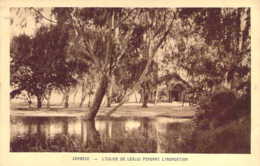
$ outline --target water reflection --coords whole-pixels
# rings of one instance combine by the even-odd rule
[[[181,145],[189,138],[192,129],[189,127],[188,123],[183,123],[185,120],[166,118],[159,118],[152,120],[147,119],[127,120],[117,119],[105,120],[87,121],[80,118],[56,117],[49,118],[45,117],[11,117],[11,151],[20,151],[24,152],[31,151],[46,151],[53,152],[51,151],[80,152],[140,152],[138,153],[147,152],[185,152]]]

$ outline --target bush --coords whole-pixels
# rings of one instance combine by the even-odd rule
[[[199,108],[195,114],[194,123],[195,121],[196,126],[202,129],[206,129],[215,128],[219,126],[224,125],[243,116],[248,115],[250,112],[250,95],[245,95],[237,99],[235,95],[232,91],[224,89],[226,90],[224,90],[218,91],[209,96],[210,95],[202,97],[201,96],[199,103],[200,107]]]
[[[251,126],[250,115],[250,94],[246,93],[238,98],[232,91],[227,90],[223,90],[215,93],[209,96],[205,96],[201,98],[200,102],[200,106],[195,114],[194,121],[196,128],[193,134],[191,142],[193,143],[193,152],[200,153],[250,153],[250,131]]]

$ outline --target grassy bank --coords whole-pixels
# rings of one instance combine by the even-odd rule
[[[121,107],[115,112],[113,113],[111,117],[115,117],[117,118],[121,117],[128,118],[136,118],[141,117],[139,118],[145,117],[149,118],[160,117],[187,118],[192,118],[195,112],[196,108],[191,106],[183,106],[177,103],[170,104],[166,103],[160,103],[155,105],[151,105],[147,108],[142,108],[140,104],[126,104]],[[74,107],[68,108],[66,109],[57,107],[55,108],[44,108],[40,109],[32,108],[30,109],[25,107],[13,106],[11,109],[10,115],[13,116],[17,116],[50,117],[77,117],[84,116],[87,112],[89,108],[84,108]],[[97,118],[106,118],[105,114],[110,110],[113,108],[113,104],[111,108],[105,107],[101,107],[100,110],[97,115]]]

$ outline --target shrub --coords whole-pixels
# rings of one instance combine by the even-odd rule
[[[196,126],[202,129],[208,129],[217,127],[228,123],[231,121],[239,118],[250,113],[250,97],[249,95],[245,95],[237,99],[235,95],[232,91],[224,89],[226,90],[221,90],[216,92],[209,96],[205,96],[200,99],[199,104],[200,106],[195,115],[194,121]]]
[[[193,134],[191,142],[193,143],[193,152],[200,153],[250,153],[250,94],[246,93],[240,97],[236,97],[232,91],[227,90],[223,90],[214,93],[210,96],[205,97],[200,99],[200,106],[195,114],[194,121],[196,128]]]

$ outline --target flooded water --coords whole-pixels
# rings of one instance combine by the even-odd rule
[[[192,133],[192,129],[188,119],[177,119],[161,117],[152,120],[143,118],[137,119],[115,119],[105,120],[87,121],[80,118],[62,117],[11,117],[11,138],[10,151],[15,152],[126,152],[139,153],[150,152],[154,153],[169,152],[188,152],[187,146]]]

